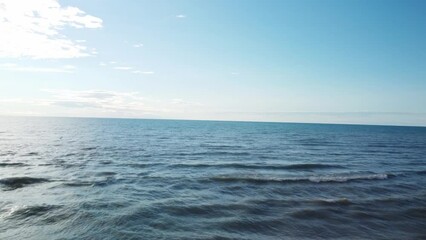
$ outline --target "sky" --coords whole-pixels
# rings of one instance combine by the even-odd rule
[[[0,116],[51,116],[220,120],[371,124],[426,126],[426,13],[426,1],[394,0],[293,0],[119,0],[0,0]]]

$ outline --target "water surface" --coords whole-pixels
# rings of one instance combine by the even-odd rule
[[[5,118],[0,118],[0,239],[404,239],[426,239],[426,128],[409,127],[269,123],[113,119],[43,118]]]

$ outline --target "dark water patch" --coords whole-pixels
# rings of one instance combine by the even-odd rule
[[[412,207],[408,209],[405,210],[404,215],[407,216],[411,218],[417,218],[421,220],[425,220],[426,216],[426,206],[422,206],[424,207]]]
[[[240,163],[227,163],[225,164],[174,164],[168,165],[172,168],[223,168],[246,169],[257,169],[262,170],[260,169],[271,170],[297,170],[306,171],[320,169],[345,168],[339,165],[321,164],[303,164],[281,165],[269,165],[261,164],[257,165]]]
[[[103,161],[100,161],[100,164],[104,165],[108,165],[113,163],[113,161],[107,160]]]
[[[187,153],[187,152],[171,154],[171,155],[177,156],[223,156],[247,156],[252,155],[248,152],[243,152],[225,151],[207,151],[205,152],[191,152]],[[166,155],[170,155],[170,154],[164,154]]]
[[[98,148],[96,147],[83,147],[85,148],[81,148],[81,150],[86,151],[96,150]]]
[[[163,165],[165,164],[157,163],[133,163],[131,164],[125,164],[128,166],[134,168],[147,168],[157,166]]]
[[[415,171],[415,174],[420,175],[426,175],[426,170],[418,170],[420,171]]]
[[[51,180],[44,178],[22,177],[12,177],[10,178],[6,178],[0,179],[0,184],[6,187],[8,191],[9,190],[12,190],[24,187],[28,185],[40,183],[48,182]]]
[[[298,143],[295,145],[308,146],[341,146],[341,144],[336,143],[332,141],[329,140],[331,139],[321,138],[304,138],[306,139],[302,139],[295,141]]]
[[[263,239],[260,235],[272,235],[272,233],[279,232],[282,228],[285,223],[285,220],[268,218],[264,219],[240,218],[235,218],[235,219],[219,221],[216,225],[220,228],[228,232],[253,233],[257,235],[259,239]]]
[[[17,152],[11,151],[4,151],[6,152],[2,152],[1,151],[0,156],[13,156],[17,154]]]
[[[232,215],[232,212],[237,212],[248,211],[252,206],[236,203],[232,204],[211,204],[191,205],[177,204],[162,206],[161,208],[168,214],[174,216],[193,217],[197,216],[201,216],[204,218],[212,218],[230,216]]]
[[[259,159],[272,160],[280,159],[280,158],[279,156],[269,155],[259,155],[258,157]]]
[[[257,184],[278,183],[342,183],[351,181],[372,180],[384,180],[395,175],[387,174],[370,174],[368,175],[360,175],[338,176],[323,176],[301,177],[279,177],[255,176],[219,176],[210,178],[210,180],[230,183],[235,182],[245,182]]]
[[[323,220],[331,217],[333,213],[326,209],[302,209],[300,210],[295,211],[291,213],[290,212],[290,216],[294,218],[308,220]]]
[[[379,214],[381,213],[377,213],[373,211],[366,211],[364,209],[360,210],[354,210],[350,212],[349,211],[350,217],[351,215],[354,219],[361,220],[369,220],[380,219],[380,221],[383,217],[383,216]]]
[[[24,156],[38,156],[39,154],[39,152],[30,152],[23,155]]]
[[[340,165],[326,164],[307,163],[303,163],[301,164],[295,164],[284,166],[287,168],[285,169],[298,170],[306,170],[323,169],[331,169],[340,168],[344,168],[344,167]]]
[[[0,163],[0,167],[17,167],[24,166],[28,166],[28,165],[23,163],[7,162],[2,162],[4,163]]]
[[[57,164],[49,163],[40,163],[42,164],[37,164],[37,166],[54,166]]]
[[[200,147],[204,147],[205,148],[217,150],[230,149],[242,149],[245,147],[238,145],[233,145],[217,144],[200,144]]]
[[[116,172],[111,172],[108,171],[104,172],[100,172],[96,173],[96,176],[113,176],[117,174]]]

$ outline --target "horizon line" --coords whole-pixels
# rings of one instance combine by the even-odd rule
[[[38,118],[63,118],[86,119],[112,119],[135,120],[152,120],[175,121],[195,121],[218,122],[229,122],[252,123],[265,123],[288,124],[304,124],[327,125],[339,125],[362,126],[373,126],[394,127],[407,127],[422,128],[426,128],[426,125],[409,125],[387,124],[378,124],[356,123],[348,123],[326,122],[304,122],[282,121],[267,121],[245,120],[237,120],[215,119],[194,119],[172,118],[154,118],[132,117],[106,117],[72,116],[59,116],[37,115],[4,115],[0,114],[0,117],[7,117],[14,118],[12,117],[25,118],[31,117]]]

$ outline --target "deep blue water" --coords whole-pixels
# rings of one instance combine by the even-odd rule
[[[53,118],[11,118],[0,118],[0,239],[426,239],[426,128],[410,127],[270,123],[152,120]]]

